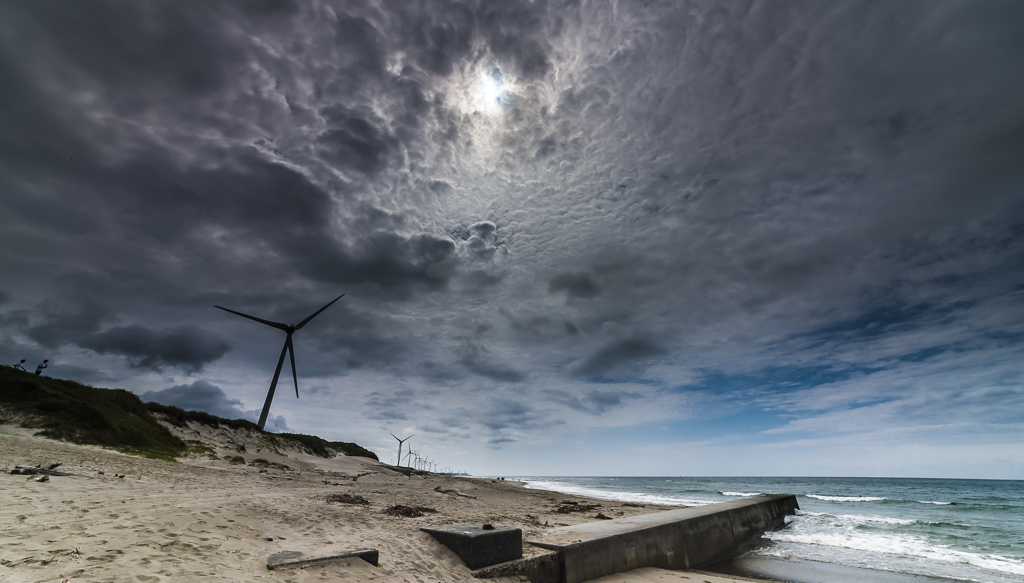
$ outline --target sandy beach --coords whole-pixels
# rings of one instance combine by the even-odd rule
[[[0,424],[0,467],[4,468],[0,493],[0,581],[183,581],[215,578],[226,581],[321,581],[441,582],[476,580],[457,557],[418,528],[463,522],[487,522],[521,528],[526,538],[553,527],[596,520],[599,513],[612,518],[666,509],[655,505],[638,506],[522,488],[517,482],[441,476],[405,476],[369,458],[340,456],[331,460],[289,451],[278,457],[249,445],[244,457],[288,464],[293,470],[237,465],[206,455],[175,463],[130,456],[95,447],[67,444],[33,436],[31,430]],[[266,569],[267,556],[282,551],[298,551],[313,555],[352,547],[377,548],[381,554],[378,568],[355,558],[302,568]],[[601,582],[686,581],[720,583],[739,580],[703,573],[644,569],[605,578]],[[9,473],[16,464],[46,465],[57,463],[73,476],[54,476],[44,483]],[[398,504],[437,510],[417,518],[386,515],[385,509]],[[559,512],[566,501],[601,505],[584,512]],[[363,497],[367,504],[334,503],[328,497],[340,494]],[[494,581],[526,581],[514,576]],[[525,545],[526,556],[539,551]]]

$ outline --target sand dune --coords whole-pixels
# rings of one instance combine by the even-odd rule
[[[597,512],[613,517],[661,510],[656,505],[638,508],[607,501],[590,501],[602,505],[599,509],[568,514],[556,512],[562,500],[588,501],[580,497],[522,488],[517,483],[430,475],[406,477],[371,459],[341,456],[330,460],[294,451],[267,452],[258,443],[244,442],[246,460],[263,459],[296,468],[292,471],[235,465],[223,460],[245,436],[193,428],[219,454],[200,453],[180,464],[124,455],[95,447],[72,445],[32,436],[32,431],[0,424],[0,467],[5,467],[0,494],[0,581],[193,581],[197,580],[306,582],[313,581],[447,582],[476,580],[457,557],[418,528],[461,522],[489,522],[522,528],[527,537],[556,526],[592,521]],[[312,554],[351,547],[371,547],[380,550],[379,568],[354,559],[301,568],[266,569],[267,556],[288,549]],[[604,581],[727,581],[711,576],[646,569]],[[61,470],[76,473],[40,483],[7,472],[16,464],[45,464],[63,462]],[[382,511],[395,504],[430,507],[437,510],[417,519],[389,516]],[[340,493],[364,497],[367,505],[336,504],[325,501],[327,495]],[[436,487],[460,491],[475,498],[437,492]],[[491,581],[521,581],[517,577]]]

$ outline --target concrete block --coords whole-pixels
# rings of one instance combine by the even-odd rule
[[[438,528],[420,528],[424,532],[430,534],[433,538],[451,550],[464,561],[470,569],[479,569],[500,563],[522,558],[522,529],[500,526],[485,525],[481,523],[467,523],[443,526]]]
[[[283,551],[270,556],[267,560],[267,569],[272,570],[283,567],[299,566],[357,557],[377,567],[380,555],[376,549],[346,549],[318,555],[310,555],[297,551]]]
[[[496,578],[501,577],[524,576],[532,583],[560,583],[562,567],[561,562],[561,553],[555,552],[548,552],[537,556],[501,563],[476,570],[472,573],[475,578]]]
[[[576,583],[615,573],[648,566],[676,569],[697,568],[731,556],[747,545],[755,543],[763,532],[783,525],[785,516],[794,513],[797,508],[796,497],[791,495],[770,495],[693,508],[687,508],[559,528],[546,534],[544,538],[530,544],[562,553],[562,582]]]

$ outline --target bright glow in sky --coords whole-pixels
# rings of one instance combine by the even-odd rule
[[[504,102],[507,98],[511,88],[506,83],[497,68],[490,71],[481,73],[475,88],[475,104],[480,111],[492,115],[500,113],[504,108]]]

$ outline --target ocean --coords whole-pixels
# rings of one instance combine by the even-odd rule
[[[988,583],[1024,583],[1024,481],[878,478],[704,478],[678,477],[516,477],[528,487],[613,500],[689,506],[710,504],[764,494],[796,494],[800,509],[781,530],[767,533],[763,544],[718,570],[743,575],[768,576],[796,582],[847,580],[908,581],[974,581]]]

